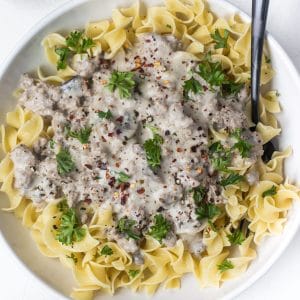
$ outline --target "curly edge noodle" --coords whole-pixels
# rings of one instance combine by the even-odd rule
[[[23,220],[23,225],[30,229],[32,236],[41,252],[48,257],[59,258],[62,263],[71,269],[78,284],[71,295],[75,299],[92,299],[95,292],[100,290],[112,294],[120,287],[129,286],[133,291],[144,290],[151,294],[162,284],[166,288],[178,288],[183,274],[193,272],[201,286],[219,286],[222,282],[236,277],[246,270],[250,262],[256,257],[255,244],[259,244],[265,236],[279,234],[282,230],[293,199],[299,198],[299,189],[285,181],[283,175],[283,160],[291,154],[291,148],[281,152],[275,152],[271,160],[266,164],[259,160],[260,181],[256,186],[250,187],[245,183],[238,185],[231,185],[222,192],[228,201],[225,206],[226,212],[232,222],[225,227],[225,215],[217,216],[214,221],[222,228],[216,233],[209,224],[204,232],[205,253],[201,259],[197,259],[184,249],[183,243],[179,240],[174,248],[167,248],[148,236],[142,250],[145,260],[144,266],[135,266],[130,256],[114,242],[108,242],[104,233],[105,227],[113,223],[111,209],[97,211],[88,227],[84,225],[87,233],[82,241],[74,243],[73,247],[63,245],[55,239],[52,228],[59,222],[61,213],[57,207],[57,202],[50,203],[42,210],[38,210],[29,199],[22,198],[13,185],[14,175],[14,167],[9,154],[18,145],[22,143],[30,147],[39,136],[51,138],[51,128],[47,128],[40,116],[17,106],[15,111],[7,113],[6,124],[1,126],[2,148],[6,155],[0,164],[0,173],[1,191],[6,193],[10,202],[10,207],[4,210],[12,211]],[[88,23],[84,34],[93,39],[95,46],[91,50],[95,54],[103,52],[107,59],[112,58],[120,49],[131,47],[137,34],[148,32],[154,32],[162,34],[172,34],[181,40],[187,51],[195,55],[201,59],[206,51],[212,51],[212,60],[221,61],[223,68],[235,77],[237,82],[248,82],[250,75],[250,26],[240,21],[235,15],[228,20],[214,17],[207,9],[202,0],[165,0],[165,6],[148,8],[146,16],[141,17],[139,2],[128,8],[115,9],[112,13],[112,20],[107,20]],[[257,128],[265,143],[280,133],[275,114],[281,111],[275,91],[270,91],[260,99],[260,121]],[[54,47],[66,45],[66,38],[56,33],[46,36],[42,43],[47,57],[50,63],[56,65],[58,58]],[[244,218],[248,221],[251,234],[240,246],[231,246],[227,236]],[[232,33],[228,41],[229,48],[214,50],[211,35],[216,29],[227,30]],[[65,70],[60,70],[54,75],[46,77],[38,70],[40,80],[60,83],[77,74],[69,65]],[[273,75],[273,70],[264,55],[262,70],[262,84],[268,83]],[[220,273],[217,266],[228,258],[236,267]],[[106,245],[113,249],[113,255],[97,257],[96,253]],[[261,193],[274,185],[277,189],[276,195],[263,197]],[[236,170],[241,174],[245,173],[249,166],[243,161]],[[224,134],[212,132],[216,141],[225,138]],[[131,269],[140,271],[133,279],[128,274]],[[75,55],[73,59],[78,60],[82,59],[81,55]]]

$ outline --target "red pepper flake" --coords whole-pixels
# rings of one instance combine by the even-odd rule
[[[121,183],[119,187],[121,191],[122,192],[129,188],[130,187],[130,183],[126,182],[122,183]]]
[[[145,191],[145,189],[143,188],[141,188],[137,190],[138,195],[139,194],[143,194]]]
[[[107,141],[104,136],[101,136],[101,140],[104,142],[108,142]]]
[[[126,193],[127,194],[123,194],[121,197],[121,205],[125,205],[127,201],[129,195]]]
[[[180,153],[181,152],[183,152],[183,149],[179,147],[175,150]]]
[[[208,90],[208,87],[207,86],[203,86],[203,90],[206,91]]]
[[[118,169],[120,166],[120,162],[116,162],[115,165]]]
[[[85,167],[91,170],[92,170],[92,165],[88,164],[85,164]]]
[[[117,118],[116,121],[122,123],[124,118],[125,117],[121,116]]]
[[[74,115],[72,113],[69,117],[70,120],[73,120],[74,119]]]
[[[88,198],[87,197],[84,201],[84,203],[88,204],[88,205],[92,203],[92,200]]]
[[[115,135],[113,134],[115,133],[112,132],[108,133],[108,135],[109,137],[113,137]]]
[[[115,177],[111,177],[108,182],[108,184],[111,188],[114,187],[114,186],[116,182],[116,178]]]

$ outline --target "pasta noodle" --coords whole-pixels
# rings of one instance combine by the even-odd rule
[[[259,244],[266,236],[281,233],[293,200],[299,198],[299,189],[283,180],[283,160],[291,154],[291,149],[274,153],[272,160],[266,164],[259,160],[258,165],[260,180],[256,186],[250,186],[245,183],[228,186],[222,193],[227,200],[224,213],[213,220],[218,230],[207,224],[203,239],[206,249],[201,258],[195,257],[187,250],[180,239],[172,249],[164,246],[148,235],[141,249],[145,260],[143,265],[135,265],[131,256],[116,243],[108,240],[106,236],[106,228],[113,225],[112,212],[111,208],[96,210],[89,224],[84,227],[87,233],[84,238],[70,246],[64,245],[57,240],[53,228],[57,227],[61,213],[57,207],[58,201],[49,203],[44,207],[37,207],[28,199],[24,199],[14,187],[14,167],[9,154],[17,145],[22,144],[32,147],[39,136],[51,136],[51,128],[47,127],[40,116],[17,105],[13,112],[7,113],[6,124],[1,126],[1,143],[5,156],[0,165],[0,173],[1,191],[7,194],[10,204],[6,211],[15,211],[17,216],[22,217],[23,225],[30,229],[33,238],[42,254],[48,257],[57,258],[66,266],[71,269],[78,284],[71,296],[78,300],[91,300],[96,290],[113,294],[118,288],[128,287],[135,291],[143,290],[152,295],[162,283],[165,288],[180,288],[180,278],[186,273],[194,273],[201,286],[216,286],[245,272],[250,262],[256,257],[255,244]],[[114,57],[117,52],[132,45],[136,36],[146,32],[154,32],[162,34],[172,34],[181,40],[187,51],[201,60],[207,51],[212,51],[212,60],[220,62],[236,82],[248,82],[250,77],[250,25],[242,23],[236,15],[228,20],[214,17],[202,0],[165,0],[165,6],[148,8],[145,17],[140,14],[140,2],[131,7],[112,10],[112,19],[88,23],[84,34],[95,42],[94,53],[103,52],[107,59]],[[281,110],[275,91],[271,91],[262,96],[259,109],[261,122],[256,126],[265,144],[279,134],[281,130],[274,115]],[[42,43],[49,64],[56,65],[59,58],[56,52],[57,47],[66,46],[66,38],[56,32],[45,37]],[[232,245],[228,237],[233,229],[238,228],[242,220],[249,222],[250,233],[245,241],[239,245]],[[228,41],[229,49],[214,49],[211,36],[215,29],[227,30],[232,34]],[[77,74],[70,66],[50,76],[45,76],[38,70],[39,80],[61,83]],[[274,73],[270,65],[264,57],[262,69],[262,84],[266,84],[271,80]],[[232,169],[243,175],[252,165],[244,159],[236,160]],[[221,272],[218,266],[226,259],[235,267]],[[214,140],[225,140],[228,134],[211,130]],[[276,195],[263,196],[264,192],[274,186],[278,189]],[[107,256],[98,254],[107,245],[114,254]],[[90,54],[82,55],[75,54],[73,61],[88,59]],[[230,220],[230,224],[225,226],[225,213]]]

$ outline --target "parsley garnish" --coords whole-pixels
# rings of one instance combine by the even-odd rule
[[[196,209],[196,213],[198,220],[206,219],[210,220],[214,218],[215,216],[219,215],[221,211],[219,207],[214,204],[210,203],[203,203]]]
[[[80,226],[80,224],[74,208],[69,208],[62,212],[63,213],[60,219],[60,225],[58,226],[56,238],[58,241],[65,245],[69,245],[73,244],[74,241],[77,242],[81,241],[84,237],[86,233],[86,230]]]
[[[154,216],[154,225],[150,227],[148,234],[157,240],[161,243],[163,238],[165,238],[171,228],[171,224],[168,220],[164,218],[162,214],[158,214]]]
[[[59,56],[59,59],[57,63],[57,70],[59,70],[66,69],[67,65],[67,62],[71,54],[78,53],[86,53],[88,49],[92,48],[95,45],[92,39],[83,37],[83,33],[79,31],[74,31],[69,34],[66,38],[66,47],[62,47],[58,48],[55,49],[55,53]]]
[[[105,256],[109,256],[113,254],[113,250],[107,245],[106,245],[101,249],[100,254],[100,255]]]
[[[246,141],[241,138],[241,134],[242,130],[239,128],[235,130],[231,135],[233,137],[238,140],[237,141],[233,146],[232,149],[237,149],[240,153],[243,158],[248,157],[251,150],[253,146],[253,145]]]
[[[68,254],[66,257],[73,260],[74,264],[77,264],[78,260],[78,258],[73,254],[75,253],[71,253],[70,257]]]
[[[130,176],[125,173],[122,171],[118,173],[118,177],[117,179],[118,183],[123,183],[128,182],[128,181],[130,178]]]
[[[53,150],[55,146],[55,142],[52,138],[51,140],[49,140],[50,149],[52,149]]]
[[[98,112],[98,117],[101,119],[111,119],[113,116],[110,110],[107,110],[107,112],[101,111]]]
[[[107,86],[111,92],[114,92],[117,88],[119,93],[120,98],[129,98],[132,94],[133,91],[136,84],[136,83],[133,78],[134,78],[134,73],[132,72],[127,72],[113,71],[111,75],[111,77]]]
[[[135,278],[139,273],[141,271],[137,270],[130,270],[129,269],[128,274],[131,278]]]
[[[277,192],[276,187],[274,184],[271,188],[263,192],[262,197],[271,196],[277,195],[276,194]]]
[[[224,83],[226,82],[226,76],[222,69],[221,63],[219,62],[212,62],[211,59],[210,52],[200,64],[199,64],[197,73],[210,84],[211,88],[213,86],[220,86]]]
[[[230,269],[233,269],[234,267],[234,266],[231,261],[230,261],[227,259],[225,259],[222,263],[217,266],[219,271],[222,273]]]
[[[64,198],[64,199],[61,200],[57,205],[57,207],[60,212],[64,212],[68,210],[69,208],[67,201],[68,200]]]
[[[233,81],[228,81],[228,82],[223,84],[221,89],[222,95],[235,95],[243,88],[244,84],[242,83],[237,83]]]
[[[209,147],[210,155],[210,159],[213,166],[215,170],[226,172],[228,172],[228,167],[231,161],[232,156],[230,150],[231,149],[225,149],[223,145],[222,145],[220,141],[218,141],[214,143]]]
[[[243,84],[237,83],[236,83],[229,78],[223,70],[220,62],[212,62],[211,59],[211,52],[207,53],[205,57],[200,63],[198,67],[198,71],[196,71],[200,76],[208,82],[211,88],[215,86],[221,87],[221,92],[226,95],[229,95],[238,93],[243,86]]]
[[[71,51],[67,48],[56,48],[55,51],[55,53],[59,56],[59,60],[57,62],[57,70],[59,70],[66,69],[67,65],[67,61],[71,53]]]
[[[185,99],[189,99],[189,93],[191,92],[195,94],[199,94],[203,89],[203,88],[199,81],[197,80],[193,77],[189,78],[191,79],[185,81],[183,86],[184,94]]]
[[[215,45],[214,47],[215,49],[226,48],[228,47],[227,43],[229,35],[229,31],[225,29],[224,32],[224,37],[222,37],[218,29],[216,29],[214,34],[211,34],[211,36],[214,40],[216,44]]]
[[[206,189],[204,187],[200,186],[197,187],[192,190],[193,192],[193,198],[196,205],[201,205],[201,203],[203,200],[206,194]]]
[[[91,133],[92,129],[91,127],[85,127],[80,129],[80,130],[75,131],[69,130],[71,129],[67,126],[66,128],[67,134],[70,137],[72,137],[77,139],[81,142],[79,143],[85,144],[89,143],[89,137]]]
[[[244,234],[238,229],[236,230],[231,234],[226,236],[232,245],[241,245],[245,240]]]
[[[161,160],[161,146],[159,145],[163,144],[163,139],[160,135],[155,132],[158,131],[154,128],[150,128],[152,131],[154,135],[152,139],[149,139],[144,142],[143,147],[145,151],[147,160],[149,166],[154,169],[160,166]]]
[[[57,168],[58,172],[60,175],[64,175],[71,172],[75,169],[75,164],[68,149],[62,148],[58,154],[56,154]]]
[[[208,224],[213,231],[217,232],[217,229],[214,223],[210,220],[208,220]]]
[[[88,49],[92,48],[95,45],[92,39],[83,37],[83,32],[77,31],[72,31],[66,39],[66,45],[70,48],[75,52],[79,54],[82,53],[86,53]]]
[[[271,63],[271,58],[267,56],[265,56],[265,62],[269,64]]]
[[[133,238],[131,239],[137,240],[141,238],[140,235],[136,234],[133,230],[133,228],[137,221],[129,219],[125,217],[123,217],[118,221],[117,228],[120,232],[125,234],[129,237],[127,238]]]
[[[228,177],[221,180],[220,185],[224,187],[228,185],[232,185],[237,183],[244,179],[244,176],[234,173],[231,173]]]

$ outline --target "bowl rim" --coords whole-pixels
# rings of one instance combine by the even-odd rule
[[[0,62],[0,80],[2,80],[4,74],[15,58],[22,50],[27,43],[32,39],[34,35],[47,26],[51,21],[72,9],[85,3],[89,2],[89,0],[69,0],[52,10],[34,24],[22,37],[17,40],[10,54]],[[274,251],[272,256],[264,266],[250,278],[246,280],[233,290],[222,297],[223,300],[230,300],[237,296],[247,289],[263,276],[279,258],[294,238],[300,226],[300,217],[293,229],[295,230],[281,233],[287,236],[285,243],[281,243],[278,248]],[[7,252],[11,254],[12,259],[18,263],[24,273],[30,276],[44,288],[49,291],[59,299],[69,299],[68,297],[57,290],[31,270],[15,252],[3,234],[0,227],[0,246],[6,248]],[[283,48],[269,32],[266,32],[266,39],[271,48],[279,52],[291,74],[291,76],[298,81],[298,85],[300,86],[300,73],[296,68],[288,54],[287,54]],[[208,6],[213,5],[218,5],[227,7],[241,17],[243,21],[250,23],[252,18],[242,10],[229,2],[214,0],[208,0]]]

